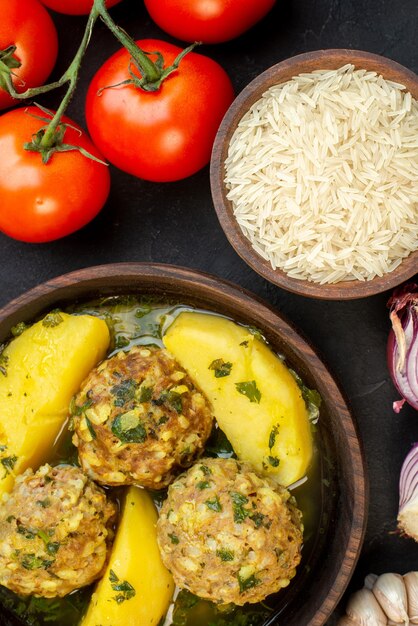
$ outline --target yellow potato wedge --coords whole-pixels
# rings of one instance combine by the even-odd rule
[[[67,417],[70,401],[91,369],[105,356],[110,340],[108,328],[104,321],[89,315],[77,316],[54,312],[25,330],[8,345],[0,356],[0,496],[13,487],[14,477],[29,467],[36,469],[51,455],[51,448]]]
[[[286,366],[270,349],[264,342],[256,338],[248,329],[222,317],[194,312],[182,312],[168,329],[163,339],[165,346],[185,369],[211,402],[217,422],[226,435],[239,459],[250,462],[259,473],[269,476],[284,486],[288,486],[304,476],[312,459],[313,445],[308,413],[298,385]]]
[[[107,568],[92,597],[86,614],[80,626],[158,626],[168,609],[174,590],[174,583],[171,575],[162,563],[158,546],[156,532],[157,512],[150,496],[146,491],[136,487],[130,487],[127,492],[115,541]]]

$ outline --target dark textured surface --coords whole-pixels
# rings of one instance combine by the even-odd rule
[[[0,235],[0,305],[40,282],[64,272],[94,264],[122,261],[160,261],[202,269],[241,284],[267,300],[290,318],[318,348],[345,389],[360,427],[369,466],[371,490],[369,522],[365,546],[351,588],[361,587],[363,576],[369,572],[418,570],[418,545],[395,535],[399,470],[411,443],[418,440],[417,412],[406,406],[398,416],[392,412],[391,404],[397,395],[390,381],[385,362],[385,344],[389,326],[385,304],[388,294],[351,302],[320,302],[293,295],[265,282],[242,262],[229,245],[217,221],[210,197],[208,168],[180,183],[160,185],[142,182],[112,168],[112,190],[107,206],[96,220],[82,231],[59,242],[41,245],[22,244]],[[418,24],[418,0],[295,0],[287,2],[281,0],[266,20],[238,40],[200,50],[221,62],[230,75],[238,92],[254,77],[269,66],[294,54],[319,48],[338,47],[357,48],[385,55],[418,72],[418,50],[416,43]],[[82,123],[85,88],[94,71],[119,45],[99,23],[86,57],[78,92],[69,110],[69,116]],[[151,22],[139,0],[125,0],[112,11],[115,19],[137,38],[152,36],[168,38]],[[85,19],[55,16],[61,43],[60,59],[53,76],[58,77],[66,67],[82,33]],[[58,93],[40,100],[45,105],[56,106]]]

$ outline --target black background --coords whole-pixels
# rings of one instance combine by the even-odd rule
[[[401,465],[412,443],[418,440],[418,413],[406,405],[398,416],[392,410],[392,403],[397,397],[386,368],[385,351],[389,324],[386,304],[389,294],[348,302],[316,301],[288,293],[266,282],[245,265],[228,243],[219,225],[211,201],[208,167],[185,181],[161,185],[141,181],[111,167],[112,187],[107,206],[93,222],[78,233],[54,243],[38,245],[24,244],[0,235],[0,306],[42,281],[74,269],[103,263],[127,261],[150,261],[171,263],[201,269],[237,283],[263,297],[293,321],[324,357],[348,396],[361,431],[370,476],[370,507],[366,541],[350,589],[362,587],[363,577],[369,572],[382,573],[388,571],[405,572],[418,569],[418,545],[395,534],[398,499],[398,482]],[[369,51],[390,57],[418,73],[418,0],[280,0],[267,18],[239,39],[215,46],[203,46],[199,51],[219,61],[230,75],[237,93],[254,77],[273,64],[298,53],[322,48],[345,47]],[[85,59],[77,92],[68,112],[73,119],[84,125],[84,101],[87,84],[96,70],[120,46],[103,24],[98,23]],[[153,24],[140,0],[124,0],[111,11],[114,19],[136,38],[155,37],[176,42]],[[52,78],[58,78],[65,70],[82,36],[85,19],[54,14],[60,41],[59,59]],[[59,92],[39,99],[46,106],[58,106]]]

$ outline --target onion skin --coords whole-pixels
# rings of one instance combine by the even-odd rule
[[[418,542],[418,443],[415,443],[405,459],[401,469],[399,485],[399,500],[398,525],[401,531]]]
[[[396,413],[400,411],[405,401],[418,411],[418,285],[410,284],[395,291],[388,303],[392,328],[389,334],[387,348],[387,361],[390,374],[396,388],[404,399],[393,403],[393,408]]]

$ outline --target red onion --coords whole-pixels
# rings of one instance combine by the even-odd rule
[[[388,303],[392,328],[388,339],[387,354],[388,366],[393,382],[404,399],[393,403],[393,408],[398,414],[405,401],[418,411],[418,286],[413,283],[395,291]]]
[[[400,476],[399,489],[399,504],[398,521],[399,527],[404,533],[418,541],[418,443],[415,443],[403,463]]]

